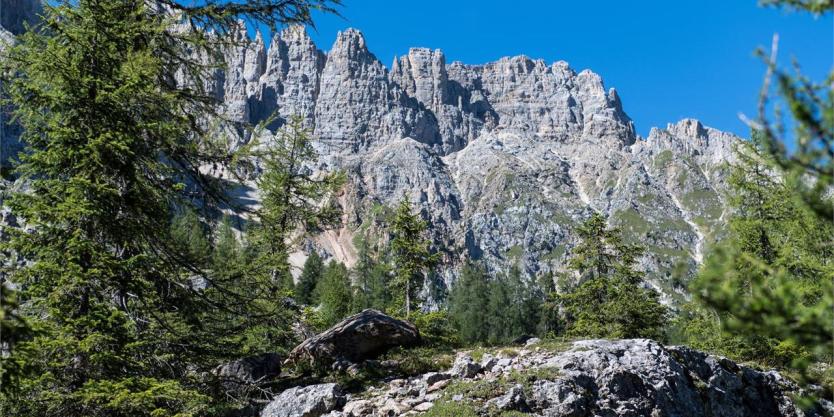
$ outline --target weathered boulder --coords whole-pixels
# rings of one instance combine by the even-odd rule
[[[346,398],[337,384],[328,383],[301,387],[296,387],[285,390],[271,401],[261,413],[260,417],[318,417],[326,414],[344,405]]]
[[[215,374],[220,377],[225,386],[232,387],[256,383],[266,379],[279,376],[281,371],[281,357],[276,353],[265,353],[258,355],[252,356],[241,359],[219,366],[215,369]]]
[[[357,362],[374,357],[395,346],[410,346],[419,343],[420,339],[419,332],[415,326],[407,322],[393,318],[376,310],[367,309],[357,314],[349,317],[324,332],[306,340],[291,351],[285,363],[290,364],[307,364],[317,367],[327,366],[333,363],[342,361]]]
[[[472,378],[483,370],[480,365],[468,354],[458,355],[449,373],[453,376],[460,378]]]

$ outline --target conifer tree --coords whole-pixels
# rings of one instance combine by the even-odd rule
[[[506,313],[509,323],[508,329],[509,329],[508,339],[511,340],[523,335],[534,335],[537,331],[537,326],[541,309],[541,297],[537,288],[534,282],[528,282],[523,279],[521,270],[517,265],[513,265],[508,272],[506,280],[506,284],[509,290],[510,302],[506,307]]]
[[[242,244],[238,238],[231,219],[228,215],[224,215],[215,233],[215,240],[211,257],[212,271],[215,275],[230,275],[242,269],[246,262],[245,258],[246,254]]]
[[[733,191],[731,202],[734,210],[729,222],[730,236],[713,250],[692,286],[694,294],[709,310],[693,316],[692,320],[710,318],[721,323],[735,335],[731,337],[717,333],[711,338],[692,339],[694,343],[710,343],[718,349],[747,360],[753,359],[776,365],[804,366],[803,361],[826,352],[830,346],[832,315],[831,288],[834,281],[834,248],[831,243],[834,232],[834,223],[818,217],[814,210],[803,203],[801,196],[781,172],[777,164],[753,145],[741,147],[738,152],[739,163],[734,167],[729,181]],[[690,321],[688,328],[697,330],[696,322]],[[760,133],[754,133],[754,139],[761,139]]]
[[[175,215],[171,225],[171,238],[174,244],[178,246],[177,251],[183,254],[191,264],[199,266],[205,266],[209,260],[211,253],[211,243],[209,240],[206,226],[202,223],[194,209],[189,207],[184,207],[178,211]]]
[[[490,294],[489,278],[481,265],[466,264],[461,271],[461,275],[452,288],[449,299],[449,311],[452,322],[458,330],[461,341],[468,344],[487,341],[488,335],[488,328],[486,304]]]
[[[657,292],[640,286],[640,275],[634,266],[644,251],[638,246],[625,243],[619,229],[608,227],[604,218],[599,213],[595,213],[578,228],[580,240],[568,265],[579,275],[580,282],[575,289],[560,297],[560,303],[567,314],[567,333],[572,336],[625,338],[642,337],[658,338],[662,335],[663,327],[667,319],[667,310],[659,301]]]
[[[316,302],[315,290],[318,283],[322,277],[324,269],[324,265],[320,255],[315,251],[312,252],[305,261],[295,292],[296,300],[300,303],[308,305]]]
[[[198,170],[201,165],[228,162],[229,156],[209,135],[200,117],[220,117],[213,95],[201,88],[221,64],[219,51],[242,17],[276,27],[283,22],[309,22],[311,7],[328,7],[329,2],[313,0],[261,0],[246,3],[221,1],[184,5],[176,1],[84,0],[46,4],[43,22],[2,54],[2,74],[14,77],[2,83],[22,130],[26,148],[16,172],[30,184],[30,192],[16,192],[5,203],[26,222],[28,230],[14,230],[7,248],[31,262],[10,272],[10,279],[22,287],[20,313],[37,321],[37,335],[18,344],[10,359],[25,364],[25,375],[0,400],[0,414],[8,416],[116,417],[213,415],[226,407],[224,395],[214,397],[208,370],[239,353],[236,345],[217,346],[206,338],[204,328],[224,320],[205,321],[213,311],[228,312],[235,303],[218,285],[211,287],[227,296],[210,300],[191,285],[193,276],[202,270],[171,238],[170,221],[174,207],[183,207],[188,188],[197,186],[207,197],[206,205],[224,194],[218,183]],[[173,23],[180,23],[182,30],[171,30]]]
[[[511,339],[512,325],[511,319],[507,313],[511,300],[507,283],[504,276],[499,275],[490,279],[489,286],[489,293],[484,311],[486,316],[487,334],[487,342],[494,345],[500,344],[506,342]]]
[[[344,264],[335,262],[331,262],[327,267],[317,289],[321,305],[321,318],[327,326],[331,326],[344,318],[351,312],[352,296],[352,291],[348,271]]]
[[[388,282],[390,270],[385,262],[372,254],[365,239],[362,239],[358,248],[358,259],[356,264],[352,271],[353,279],[356,285],[354,299],[354,310],[359,311],[367,308],[371,308],[383,311],[387,311],[391,303],[391,295],[388,289]]]
[[[427,229],[427,222],[421,218],[419,214],[414,213],[410,202],[404,195],[397,208],[390,232],[392,236],[391,244],[393,253],[394,277],[391,284],[395,299],[399,307],[408,319],[413,306],[418,302],[418,295],[424,283],[429,269],[437,260],[437,255],[430,253],[430,240],[425,236]]]
[[[335,226],[341,219],[341,210],[332,200],[344,183],[344,175],[340,173],[326,173],[315,176],[310,166],[315,163],[317,156],[308,131],[303,126],[303,120],[299,117],[292,117],[287,125],[278,130],[276,135],[263,143],[259,140],[252,141],[244,152],[257,160],[262,167],[262,171],[256,182],[261,196],[261,207],[256,213],[257,221],[250,230],[250,242],[258,252],[254,265],[261,273],[268,277],[280,288],[287,290],[294,288],[288,260],[289,251],[297,241],[311,233]]]

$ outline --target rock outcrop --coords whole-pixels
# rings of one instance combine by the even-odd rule
[[[506,349],[484,354],[479,364],[466,352],[460,353],[450,372],[434,372],[405,379],[397,379],[365,391],[346,395],[344,407],[323,410],[320,415],[340,417],[418,415],[435,407],[442,407],[444,412],[435,415],[498,415],[502,412],[519,412],[533,416],[561,417],[624,416],[798,417],[824,415],[832,409],[831,404],[823,399],[815,409],[803,410],[794,399],[795,394],[802,394],[795,384],[774,371],[758,371],[735,363],[725,358],[708,355],[685,347],[667,346],[645,339],[628,340],[585,340],[560,347],[545,343],[510,351]],[[474,372],[459,372],[465,368]],[[277,398],[288,398],[284,393]]]
[[[393,347],[400,346],[411,346],[420,342],[420,334],[414,325],[394,318],[372,309],[366,309],[359,313],[346,318],[321,334],[308,339],[292,350],[286,362],[290,364],[309,364],[316,368],[321,368],[337,362],[355,363],[378,355]]]
[[[271,401],[260,414],[261,417],[318,417],[344,405],[345,396],[337,385],[332,383],[301,387],[295,387],[284,391]]]

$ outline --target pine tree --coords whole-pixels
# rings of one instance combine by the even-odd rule
[[[538,333],[546,337],[553,336],[562,332],[562,321],[560,315],[560,310],[559,295],[555,283],[553,273],[547,273],[540,277],[539,282],[539,287],[542,294],[542,300],[540,305]]]
[[[4,282],[0,282],[0,348],[4,353],[0,358],[0,394],[13,391],[13,387],[20,383],[19,379],[22,374],[22,368],[24,364],[17,360],[14,355],[9,355],[14,349],[16,344],[32,336],[32,331],[28,323],[18,312],[19,306],[14,292]]]
[[[386,263],[382,260],[372,255],[367,243],[363,238],[358,247],[358,259],[356,264],[351,272],[356,284],[354,299],[354,310],[359,311],[364,309],[371,308],[383,311],[387,311],[391,303],[391,297],[388,288],[388,282],[390,271]]]
[[[510,302],[506,307],[506,313],[509,323],[509,341],[523,335],[534,335],[537,331],[537,326],[541,309],[541,296],[537,293],[539,292],[534,283],[528,282],[523,279],[521,270],[517,265],[513,265],[510,269],[507,275],[506,284],[509,290],[510,298]]]
[[[233,275],[240,272],[246,262],[244,249],[232,224],[232,220],[228,215],[224,215],[215,233],[215,241],[211,256],[212,272],[216,275]]]
[[[749,346],[751,337],[767,338],[771,343],[759,343],[773,348],[766,356],[776,355],[790,361],[807,379],[809,360],[830,359],[834,316],[834,278],[832,274],[832,227],[834,212],[831,189],[834,184],[834,96],[830,87],[834,82],[834,70],[822,81],[817,82],[802,74],[797,63],[792,73],[777,67],[778,38],[774,37],[773,47],[767,56],[764,51],[757,51],[768,66],[760,96],[758,116],[751,124],[756,150],[744,151],[740,155],[758,155],[742,163],[742,180],[734,185],[741,195],[754,198],[742,206],[732,221],[733,236],[724,244],[716,247],[708,257],[693,289],[707,311],[722,319],[720,328],[737,335]],[[763,0],[763,4],[822,15],[834,11],[834,3],[827,0]],[[779,177],[781,181],[757,171],[749,162],[764,163],[764,169]],[[777,109],[785,109],[790,120],[786,123]],[[776,122],[771,121],[768,112],[776,108]],[[770,85],[774,80],[777,94],[773,97]],[[793,126],[790,136],[784,126]]]
[[[462,342],[469,344],[486,341],[488,337],[488,327],[486,306],[490,293],[489,279],[483,267],[479,265],[467,264],[462,268],[461,275],[452,288],[449,300],[449,312],[451,319],[458,331]]]
[[[487,342],[494,345],[501,344],[506,342],[513,338],[511,326],[512,326],[511,318],[506,314],[511,301],[509,290],[505,277],[498,275],[489,281],[489,295],[485,306],[487,331]]]
[[[425,235],[427,228],[427,222],[422,219],[419,214],[414,214],[410,202],[404,195],[397,208],[390,232],[393,237],[391,241],[394,269],[395,274],[391,284],[398,306],[404,313],[406,318],[409,318],[413,305],[418,302],[418,295],[423,286],[428,269],[437,261],[436,255],[430,252],[430,241]]]
[[[195,210],[189,207],[185,207],[175,214],[174,218],[171,225],[171,238],[178,251],[187,257],[189,263],[200,266],[205,266],[209,260],[211,253],[211,243],[209,240],[206,226],[200,220]]]
[[[344,264],[335,262],[331,262],[326,269],[317,289],[319,295],[321,306],[320,312],[322,319],[327,326],[331,326],[344,318],[351,312],[352,294],[348,271]]]
[[[639,337],[660,338],[669,313],[660,302],[657,292],[640,286],[640,276],[635,267],[637,261],[644,251],[638,246],[625,243],[619,229],[608,227],[605,220],[599,213],[595,213],[577,230],[581,240],[568,264],[580,276],[580,284],[573,290],[559,298],[567,317],[567,333],[573,336],[627,338]]]
[[[316,303],[316,298],[315,290],[318,283],[321,279],[323,274],[324,266],[323,262],[320,256],[316,251],[312,252],[305,261],[304,265],[295,290],[296,301],[302,304],[312,304]]]
[[[39,332],[18,344],[10,360],[25,364],[26,372],[12,391],[0,397],[0,414],[11,416],[178,416],[209,415],[225,407],[223,396],[214,397],[208,370],[239,352],[234,346],[216,346],[202,333],[209,313],[239,302],[222,297],[211,302],[192,286],[192,277],[202,269],[171,238],[169,223],[174,207],[184,207],[188,191],[198,187],[209,200],[223,197],[220,185],[197,167],[230,160],[210,136],[197,117],[218,115],[217,103],[201,88],[219,65],[216,51],[240,18],[249,18],[275,27],[282,22],[308,22],[310,7],[327,6],[323,1],[214,2],[186,7],[176,2],[82,0],[47,4],[40,30],[26,32],[2,57],[2,73],[15,76],[3,84],[27,148],[16,173],[29,183],[31,190],[13,194],[5,203],[26,222],[27,230],[12,230],[8,248],[31,262],[11,272],[10,279],[21,286],[21,315],[32,319]],[[174,21],[190,25],[188,30],[169,30]]]

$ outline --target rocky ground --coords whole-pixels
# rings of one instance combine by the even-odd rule
[[[421,415],[432,416],[657,416],[747,416],[754,417],[827,415],[821,408],[804,412],[793,398],[800,391],[792,382],[774,371],[758,371],[723,358],[709,355],[681,346],[666,346],[650,340],[589,340],[566,343],[543,342],[533,338],[525,347],[458,352],[452,368],[437,372],[431,372],[408,378],[388,379],[356,392],[344,392],[336,382],[292,388],[277,395],[261,413],[261,417],[338,417]],[[826,402],[829,416],[833,408]]]

